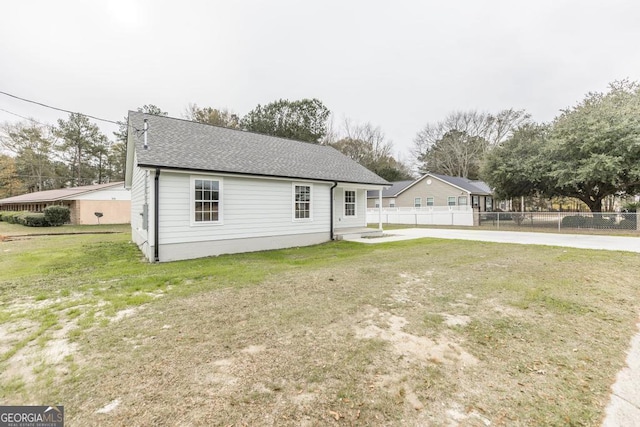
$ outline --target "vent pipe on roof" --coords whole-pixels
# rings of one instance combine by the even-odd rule
[[[147,135],[148,127],[148,123],[146,117],[144,120],[144,125],[143,130],[144,140],[143,147],[146,151],[148,148]]]

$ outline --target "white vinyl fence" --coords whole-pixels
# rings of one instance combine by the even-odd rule
[[[640,213],[612,212],[593,213],[589,212],[476,212],[476,224],[484,228],[507,229],[533,229],[568,230],[617,230],[640,231]],[[436,206],[419,208],[382,208],[382,224],[427,225],[460,226],[474,226],[474,212],[470,206]],[[375,224],[379,221],[379,208],[368,208],[367,213],[367,222]]]
[[[383,208],[382,213],[382,223],[391,224],[426,225],[473,226],[473,209],[469,206],[432,206],[434,207],[411,208]],[[367,223],[379,223],[379,208],[369,208],[367,211]]]

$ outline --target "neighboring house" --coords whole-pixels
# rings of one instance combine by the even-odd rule
[[[131,199],[131,192],[125,189],[122,181],[112,183],[66,188],[29,193],[0,200],[0,211],[21,211],[42,212],[47,206],[58,205],[69,206],[71,215],[70,223],[75,225],[94,224],[117,224],[130,222]],[[97,217],[96,213],[102,214]]]
[[[447,206],[452,209],[456,207],[465,208],[469,206],[478,208],[481,212],[493,210],[493,201],[491,189],[487,184],[482,181],[429,173],[413,181],[401,181],[392,183],[391,187],[384,189],[382,193],[382,208],[423,208]],[[368,196],[368,208],[379,207],[380,199],[377,193],[370,192]]]
[[[317,244],[331,240],[342,230],[366,227],[367,190],[381,191],[389,183],[331,147],[198,123],[180,119],[129,112],[126,176],[125,186],[132,189],[131,219],[133,239],[149,261],[166,261]]]

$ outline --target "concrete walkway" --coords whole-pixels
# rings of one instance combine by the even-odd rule
[[[502,243],[529,244],[599,250],[640,252],[640,237],[633,237],[590,235],[495,231],[448,229],[432,229],[416,228],[414,229],[402,229],[385,231],[385,236],[378,238],[366,238],[344,239],[370,244],[421,238],[433,238],[471,240]],[[633,427],[640,426],[640,332],[631,340],[630,347],[626,360],[627,367],[619,372],[615,383],[612,387],[612,392],[603,423],[602,427]],[[638,325],[640,330],[640,319]]]
[[[439,238],[448,239],[471,240],[501,243],[528,244],[602,250],[640,252],[640,237],[607,236],[599,235],[542,233],[528,232],[491,231],[479,230],[444,229],[411,228],[407,229],[388,230],[384,232],[385,236],[378,238],[348,238],[344,240],[358,241],[371,244],[420,238]]]

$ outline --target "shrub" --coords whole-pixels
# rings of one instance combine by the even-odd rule
[[[33,227],[44,227],[49,225],[47,222],[43,213],[29,213],[19,217],[20,221],[22,225]]]
[[[635,213],[639,211],[640,209],[640,202],[632,202],[625,204],[623,207],[623,211],[626,212]]]
[[[631,219],[626,219],[626,218],[621,220],[617,227],[621,229],[630,230],[636,230],[636,221],[635,216]]]
[[[599,213],[594,213],[592,218],[585,218],[584,228],[604,229],[615,228],[616,224],[615,223],[615,218],[611,217],[604,217]]]
[[[5,222],[12,224],[22,224],[21,217],[25,215],[29,214],[29,212],[20,212],[11,211],[7,212],[2,213],[2,220]]]
[[[70,211],[68,207],[64,206],[50,206],[44,209],[44,219],[48,225],[53,226],[60,226],[70,221]]]
[[[498,213],[497,214],[496,217],[500,220],[506,221],[514,219],[511,212],[505,212],[499,208],[494,211]]]
[[[576,215],[574,216],[565,216],[562,220],[560,225],[564,228],[582,228],[584,227],[586,222],[586,218],[584,216]]]

